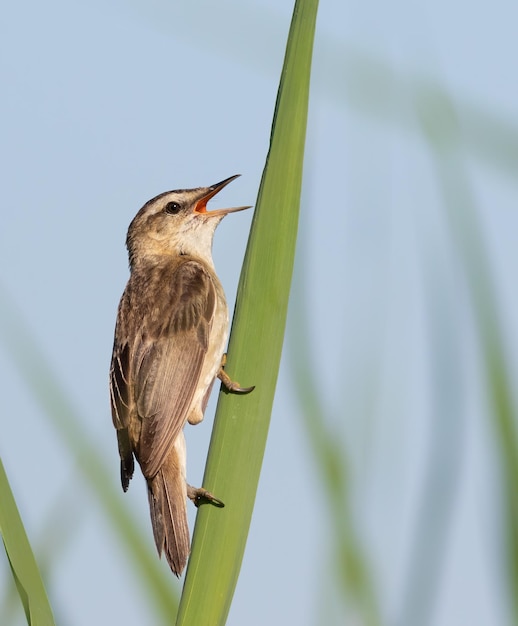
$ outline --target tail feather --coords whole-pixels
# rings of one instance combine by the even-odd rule
[[[182,452],[183,436],[181,441],[177,441],[171,450],[158,473],[151,479],[147,481],[151,519],[155,541],[159,555],[164,552],[171,569],[176,576],[180,576],[185,566],[190,550],[190,540],[186,508],[187,492],[184,469],[184,456]]]

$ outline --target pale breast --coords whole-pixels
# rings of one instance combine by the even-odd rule
[[[229,326],[229,315],[225,295],[222,286],[217,278],[213,277],[214,286],[216,291],[216,306],[210,333],[207,352],[202,368],[199,379],[199,384],[193,398],[188,416],[188,422],[195,425],[203,420],[204,401],[207,393],[219,371],[228,338]]]

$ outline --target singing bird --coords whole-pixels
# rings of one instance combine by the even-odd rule
[[[207,202],[238,176],[233,176],[209,187],[165,192],[148,201],[139,211],[129,226],[126,243],[129,255],[130,277],[119,304],[110,372],[110,389],[112,416],[117,433],[122,487],[125,492],[133,475],[135,457],[146,480],[153,532],[159,555],[164,552],[173,573],[179,576],[184,569],[190,550],[186,503],[188,496],[197,506],[202,500],[223,504],[203,488],[194,488],[186,483],[186,448],[183,430],[185,423],[196,424],[202,420],[214,380],[218,376],[230,391],[247,393],[254,387],[244,389],[230,379],[223,369],[229,322],[228,308],[222,286],[216,274],[212,257],[212,245],[215,229],[226,214],[251,208],[246,206],[207,211]]]

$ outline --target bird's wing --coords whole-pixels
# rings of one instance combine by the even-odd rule
[[[207,350],[212,321],[216,306],[216,292],[212,278],[196,260],[182,263],[174,272],[170,284],[170,291],[157,296],[158,314],[150,326],[145,328],[141,345],[134,350],[135,394],[138,415],[143,423],[136,453],[145,477],[153,477],[161,466],[166,455],[186,422],[198,384]]]
[[[116,429],[120,430],[128,427],[129,423],[129,345],[126,343],[122,345],[115,343],[113,351],[110,373],[110,397],[113,423]]]
[[[134,467],[133,450],[129,435],[130,409],[130,352],[129,345],[126,341],[122,342],[118,340],[118,336],[126,337],[124,330],[124,319],[122,313],[122,300],[119,309],[110,373],[110,395],[112,418],[117,434],[119,453],[121,460],[121,481],[124,492],[128,489],[129,483],[133,475]]]

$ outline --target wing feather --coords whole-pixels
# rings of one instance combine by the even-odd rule
[[[127,489],[133,470],[133,452],[136,456],[147,479],[155,476],[187,419],[198,384],[208,346],[217,299],[215,286],[209,273],[197,261],[187,259],[179,264],[153,268],[144,275],[131,277],[120,304],[110,374],[110,391],[113,421],[118,433],[123,488]]]
[[[169,450],[186,422],[198,384],[208,346],[210,331],[216,303],[215,288],[210,276],[198,262],[190,261],[180,265],[173,274],[171,285],[173,298],[166,303],[160,317],[163,321],[160,333],[148,333],[146,344],[141,350],[135,376],[135,393],[138,417],[143,421],[137,455],[145,477],[152,477],[158,472]]]
[[[130,390],[128,377],[129,367],[129,348],[128,344],[120,346],[115,342],[110,373],[110,395],[113,423],[117,431],[119,454],[121,461],[121,480],[123,491],[127,490],[134,471],[133,449],[131,443],[129,432],[130,412]]]

